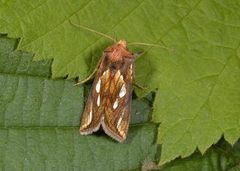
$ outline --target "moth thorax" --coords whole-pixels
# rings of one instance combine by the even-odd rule
[[[128,51],[127,46],[127,42],[125,40],[121,40],[119,41],[115,44],[107,48],[105,51],[107,55],[111,62],[115,62],[122,61],[122,60],[124,57],[131,58],[133,57],[133,54],[132,53]]]

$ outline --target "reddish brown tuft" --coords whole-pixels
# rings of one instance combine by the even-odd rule
[[[127,44],[128,43],[124,40],[121,40],[119,41],[115,44],[105,49],[105,51],[104,51],[112,62],[114,62],[121,61],[124,57],[128,58],[132,58],[133,56],[133,54],[132,53],[128,51]]]

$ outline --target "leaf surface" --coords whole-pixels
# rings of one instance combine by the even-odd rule
[[[233,146],[232,146],[222,139],[215,145],[208,149],[206,153],[203,155],[198,151],[196,152],[192,155],[184,159],[177,159],[165,165],[161,168],[161,170],[166,171],[183,171],[187,170],[189,171],[204,170],[208,171],[217,170],[224,170],[235,171],[239,170],[240,152],[239,144],[240,145],[239,141]]]
[[[143,96],[152,90],[157,90],[154,106],[153,121],[161,124],[158,130],[158,143],[162,144],[161,165],[179,156],[185,157],[191,154],[197,148],[203,153],[213,144],[217,142],[223,134],[227,141],[233,144],[239,138],[240,132],[239,118],[240,114],[240,71],[239,67],[240,51],[239,45],[240,29],[240,1],[213,0],[173,1],[166,0],[162,1],[145,0],[133,1],[77,1],[40,1],[20,1],[12,0],[1,3],[0,18],[0,32],[8,33],[12,37],[22,37],[18,49],[34,52],[36,60],[53,58],[52,71],[54,77],[60,77],[67,76],[71,78],[78,76],[82,79],[86,77],[93,69],[101,55],[104,48],[112,43],[104,38],[88,31],[77,28],[70,24],[70,20],[74,23],[83,25],[113,36],[133,42],[144,42],[165,45],[173,50],[167,50],[154,47],[130,46],[131,50],[135,52],[145,51],[144,55],[136,60],[136,81],[148,87],[147,92],[137,91],[138,96]]]

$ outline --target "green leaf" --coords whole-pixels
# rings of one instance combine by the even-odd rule
[[[103,134],[98,135],[82,136],[78,132],[80,116],[83,109],[83,87],[79,87],[73,86],[73,82],[60,79],[50,80],[50,69],[51,61],[33,62],[31,54],[14,50],[17,43],[14,39],[9,39],[2,35],[0,38],[0,136],[0,169],[5,170],[104,170],[108,169],[112,170],[129,169],[139,167],[144,158],[149,157],[154,160],[157,147],[153,142],[156,128],[153,124],[143,123],[148,121],[148,115],[150,111],[149,105],[143,101],[137,100],[133,100],[133,110],[132,119],[133,123],[142,123],[131,126],[127,141],[121,144],[114,141]]]
[[[1,94],[0,103],[0,126],[7,126],[59,126],[57,125],[66,126],[79,125],[79,115],[83,108],[83,91],[82,87],[78,88],[73,86],[74,83],[70,81],[58,80],[50,80],[50,61],[38,62],[32,62],[32,55],[28,53],[13,50],[16,45],[16,41],[12,39],[7,39],[5,36],[0,39],[0,79],[0,96]]]
[[[174,161],[162,166],[161,169],[163,171],[186,171],[186,170],[190,171],[203,170],[207,171],[218,170],[228,170],[230,171],[239,170],[240,154],[240,142],[237,142],[233,147],[225,141],[221,140],[219,143],[213,146],[203,155],[202,156],[200,152],[196,152],[192,155],[184,159],[178,159],[174,160]]]
[[[125,144],[120,144],[110,140],[103,136],[99,137],[93,136],[80,136],[77,127],[74,128],[70,127],[51,127],[29,128],[10,128],[6,129],[2,128],[0,132],[1,139],[0,142],[0,153],[1,151],[0,167],[4,170],[81,170],[124,170],[137,167],[146,156],[154,157],[156,146],[152,145],[153,133],[154,125],[146,125],[144,126],[139,126],[130,128],[130,138]]]
[[[185,157],[191,154],[197,148],[203,153],[224,134],[225,139],[232,144],[238,140],[240,133],[240,124],[239,120],[240,112],[240,72],[239,57],[236,52],[239,50],[240,27],[235,28],[239,24],[240,18],[235,16],[239,11],[236,6],[240,7],[240,3],[235,1],[223,1],[219,2],[211,1],[199,1],[192,9],[189,13],[171,32],[171,34],[166,35],[163,40],[176,46],[175,54],[170,54],[166,59],[162,54],[159,60],[162,61],[162,68],[159,67],[159,75],[153,73],[154,82],[159,81],[159,89],[155,101],[153,119],[156,122],[161,122],[159,129],[158,142],[163,144],[160,164],[170,161],[178,156]],[[158,67],[153,62],[154,68]],[[225,16],[228,19],[224,20]]]
[[[239,61],[240,13],[239,9],[240,5],[239,1],[215,0],[171,1],[167,0],[159,1],[150,0],[146,1],[106,1],[102,3],[98,1],[57,1],[21,1],[11,0],[0,3],[0,32],[8,33],[12,37],[22,37],[18,49],[25,50],[35,53],[35,60],[54,58],[52,66],[53,77],[60,77],[68,75],[69,79],[78,76],[83,79],[92,71],[102,53],[103,49],[111,43],[104,38],[88,31],[77,28],[70,24],[70,20],[74,23],[84,25],[109,35],[115,35],[119,38],[126,39],[130,42],[140,42],[155,43],[165,45],[174,50],[144,47],[131,48],[134,52],[147,51],[144,55],[136,60],[136,82],[149,88],[146,92],[137,91],[138,96],[144,96],[151,90],[158,89],[154,103],[153,122],[161,123],[159,128],[158,141],[162,146],[161,165],[179,156],[185,157],[191,154],[197,148],[203,153],[213,144],[217,142],[223,134],[227,141],[232,144],[239,138],[240,132],[239,118],[240,112],[240,76]]]

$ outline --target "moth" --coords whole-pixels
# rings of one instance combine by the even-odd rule
[[[128,51],[126,40],[120,40],[115,44],[105,49],[103,55],[100,60],[97,69],[96,74],[83,114],[80,126],[80,134],[85,135],[89,134],[98,130],[101,126],[105,133],[114,139],[120,142],[125,141],[128,131],[130,117],[132,96],[132,86],[134,74],[134,60],[136,55]]]
[[[84,26],[78,25],[72,23],[73,25],[90,31],[99,34],[108,38],[116,42],[112,45],[108,47],[104,50],[103,54],[99,61],[97,66],[94,71],[89,77],[82,81],[76,84],[81,84],[87,81],[95,74],[95,78],[93,82],[91,90],[87,100],[83,114],[81,119],[80,128],[80,135],[87,135],[97,131],[98,131],[101,126],[105,133],[114,139],[122,143],[127,137],[130,119],[132,97],[134,74],[134,61],[138,55],[129,51],[125,40],[120,40],[117,42],[111,37],[100,32],[96,31]],[[148,45],[153,46],[152,44],[140,43],[135,42],[134,44]]]

